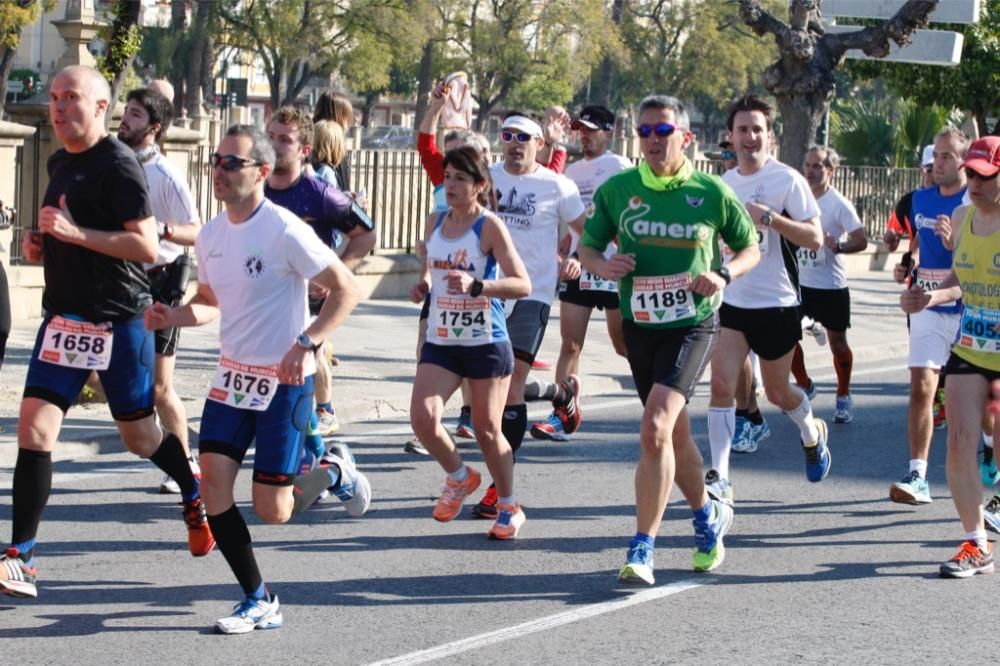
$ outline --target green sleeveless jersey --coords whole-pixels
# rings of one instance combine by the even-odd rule
[[[707,297],[692,293],[690,286],[696,276],[722,266],[720,238],[735,252],[757,243],[757,232],[745,208],[729,186],[716,176],[694,171],[689,178],[673,188],[654,190],[643,183],[638,169],[633,168],[611,177],[594,193],[592,213],[585,222],[581,243],[602,252],[611,240],[616,239],[619,253],[634,254],[636,269],[618,282],[622,316],[643,327],[658,328],[679,328],[695,325],[710,316],[722,303],[722,293]]]

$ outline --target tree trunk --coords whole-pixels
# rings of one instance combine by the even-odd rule
[[[111,98],[105,118],[105,127],[110,125],[116,104],[137,51],[117,50],[115,45],[123,43],[133,29],[137,27],[141,10],[141,0],[117,0],[113,10],[115,16],[111,27],[106,65],[111,78]]]
[[[797,170],[803,163],[808,147],[816,143],[817,132],[829,107],[829,102],[824,95],[809,94],[795,97],[785,96],[777,98],[782,122],[780,138],[779,160]]]
[[[432,78],[433,68],[433,40],[428,40],[424,47],[419,69],[419,74],[415,115],[415,127],[419,127],[422,121],[428,105],[428,96],[433,88],[434,82]]]
[[[611,96],[614,78],[614,60],[610,55],[606,55],[602,61],[593,93],[587,103],[596,103],[611,108]],[[620,26],[623,20],[625,0],[613,0],[611,19],[615,25]]]
[[[379,101],[382,93],[372,93],[367,95],[366,96],[362,111],[362,115],[361,126],[365,128],[370,128],[372,116],[375,107]]]
[[[183,61],[188,54],[180,51],[187,51],[188,42],[187,37],[180,38],[175,47],[171,65],[168,74],[168,79],[175,90],[174,105],[174,118],[180,118],[186,95],[184,70],[179,61]],[[187,32],[188,28],[186,9],[186,0],[171,0],[171,29],[175,35],[182,35]]]
[[[207,28],[211,7],[212,0],[198,0],[195,10],[195,17],[191,37],[191,47],[185,79],[185,85],[186,97],[185,102],[188,116],[193,118],[202,114],[204,107],[201,93],[202,65],[206,52]],[[228,73],[223,72],[223,77]]]

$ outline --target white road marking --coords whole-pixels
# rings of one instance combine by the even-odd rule
[[[398,666],[420,664],[444,658],[533,633],[544,631],[557,627],[667,597],[709,583],[711,579],[681,581],[660,587],[641,591],[620,599],[593,604],[548,616],[517,625],[485,633],[370,664],[369,666]]]

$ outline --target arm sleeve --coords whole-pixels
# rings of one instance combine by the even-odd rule
[[[297,224],[288,224],[287,231],[283,236],[285,244],[285,255],[289,265],[294,272],[309,280],[337,259],[336,254],[319,239],[309,226],[303,223]]]
[[[370,230],[374,228],[374,224],[371,218],[358,206],[354,202],[350,195],[333,187],[327,186],[323,192],[323,203],[324,223],[329,224],[334,228],[346,233],[358,227]]]
[[[793,171],[791,182],[784,201],[783,209],[790,218],[795,221],[803,221],[820,217],[821,212],[805,178]]]
[[[591,213],[584,223],[583,233],[580,239],[580,244],[604,252],[609,244],[616,235],[618,227],[609,213],[608,190],[601,185],[594,194],[592,204],[593,208]]]
[[[577,219],[586,212],[586,206],[584,205],[578,189],[574,182],[563,176],[559,176],[560,201],[559,204],[559,217],[561,222],[569,223]]]
[[[121,159],[116,161],[108,176],[106,192],[110,198],[110,206],[115,224],[123,229],[125,223],[153,216],[152,208],[145,175],[141,166],[135,160]]]
[[[740,201],[732,189],[720,180],[720,184],[723,191],[721,205],[721,216],[720,234],[728,247],[735,251],[741,250],[757,243],[758,235],[754,224],[745,207]]]
[[[421,161],[422,165],[430,180],[435,187],[444,181],[444,172],[442,164],[443,159],[443,155],[436,145],[435,135],[419,132],[417,140],[417,148]]]
[[[561,174],[563,173],[567,162],[568,152],[562,148],[556,148],[558,149],[553,149],[549,163],[545,166],[556,173]]]

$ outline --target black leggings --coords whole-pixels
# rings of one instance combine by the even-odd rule
[[[2,262],[0,262],[0,368],[2,368],[7,342],[12,326],[10,296],[7,276]]]

